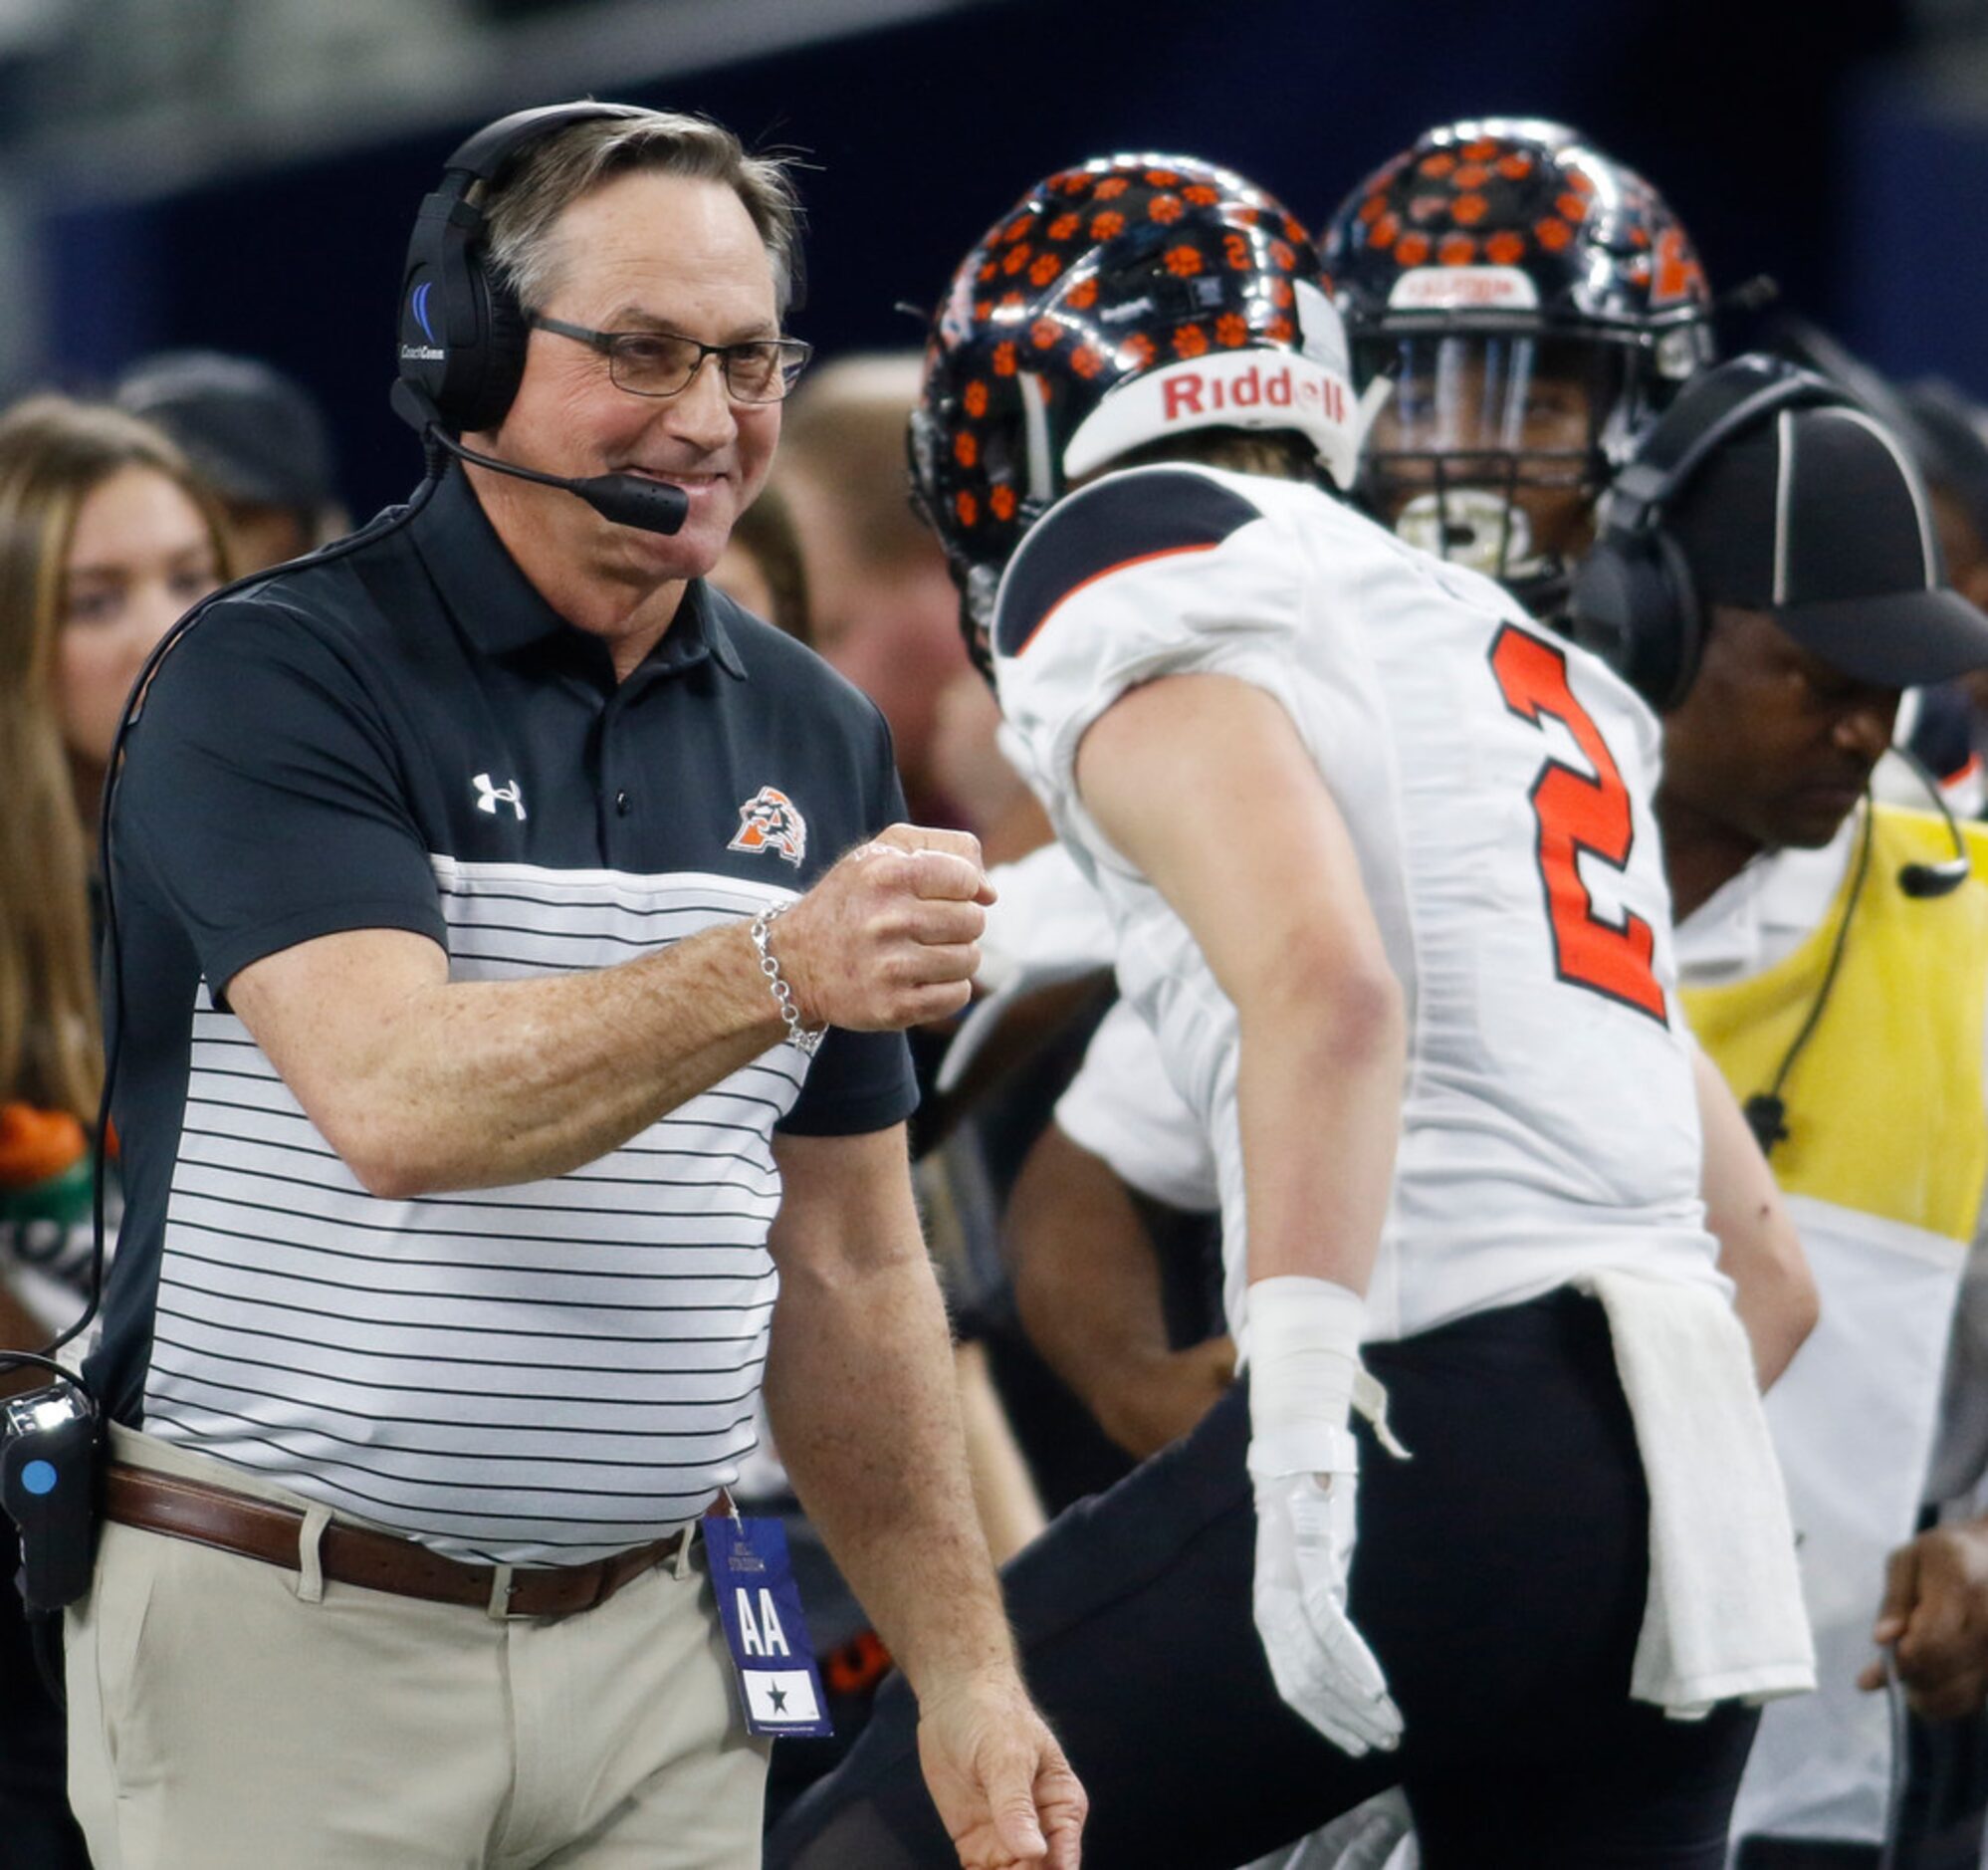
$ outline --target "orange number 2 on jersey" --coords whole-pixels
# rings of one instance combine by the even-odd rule
[[[1631,799],[1615,761],[1594,722],[1569,689],[1565,652],[1508,623],[1491,645],[1490,664],[1508,709],[1535,727],[1548,715],[1562,723],[1593,767],[1594,777],[1549,756],[1529,794],[1538,825],[1538,855],[1559,977],[1624,1003],[1667,1025],[1664,997],[1653,971],[1654,932],[1647,920],[1628,912],[1620,928],[1598,918],[1578,863],[1584,852],[1620,870],[1627,864],[1634,836]]]

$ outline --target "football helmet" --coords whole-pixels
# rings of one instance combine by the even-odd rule
[[[914,500],[940,537],[962,596],[962,625],[978,665],[989,668],[987,638],[1000,572],[1028,527],[1076,481],[1150,442],[1207,426],[1291,431],[1307,440],[1334,485],[1350,488],[1357,460],[1358,419],[1343,329],[1318,280],[1318,259],[1308,232],[1273,199],[1234,173],[1183,156],[1119,154],[1054,174],[1031,190],[985,235],[958,270],[930,331],[920,404],[911,416],[909,447]]]
[[[1322,254],[1330,288],[1351,342],[1356,384],[1392,375],[1396,389],[1367,432],[1359,489],[1364,504],[1411,542],[1506,581],[1529,602],[1550,606],[1592,531],[1594,505],[1614,468],[1680,382],[1712,358],[1711,296],[1690,237],[1657,191],[1569,127],[1539,118],[1479,118],[1434,128],[1359,185],[1333,214]]]

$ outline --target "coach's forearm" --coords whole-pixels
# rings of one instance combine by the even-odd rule
[[[887,1646],[921,1699],[960,1675],[1012,1664],[1012,1648],[968,1479],[944,1308],[921,1248],[915,1258],[841,1277],[784,1269],[765,1389],[776,1445],[806,1509]]]
[[[552,1177],[595,1159],[778,1043],[782,1028],[745,924],[708,930],[660,953],[604,970],[513,982],[451,983],[433,946],[393,931],[365,931],[307,945],[318,952],[286,970],[290,955],[277,955],[244,972],[232,989],[233,1003],[326,1137],[371,1193],[390,1199]]]
[[[776,1445],[806,1511],[921,1701],[970,1674],[1013,1668],[1012,1647],[968,1478],[944,1309],[921,1247],[911,1256],[841,1276],[816,1267],[783,1270],[765,1390]]]
[[[621,966],[506,983],[452,983],[441,947],[397,928],[352,930],[299,943],[246,966],[226,985],[230,1002],[322,1133],[371,1192],[390,1198],[532,1180],[566,1172],[599,1156],[777,1044],[786,1027],[744,919],[705,931]],[[978,939],[991,896],[971,835],[898,824],[848,853],[783,913],[769,947],[802,1019],[865,1032],[900,1029],[958,1011],[979,962]]]
[[[362,1156],[402,1195],[515,1183],[558,1175],[595,1160],[739,1069],[779,1041],[782,1029],[744,924],[707,932],[658,955],[596,973],[542,981],[450,984],[424,997],[414,1006],[381,1083],[382,1094],[362,1118]]]

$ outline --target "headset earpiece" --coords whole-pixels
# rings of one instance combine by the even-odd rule
[[[481,207],[467,198],[478,183],[488,183],[527,146],[569,124],[590,119],[645,116],[630,106],[575,103],[518,112],[474,133],[448,158],[442,183],[422,201],[409,242],[400,300],[398,374],[426,398],[452,433],[494,429],[508,411],[523,371],[529,333],[524,307],[490,269],[484,243],[486,223]]]
[[[515,398],[524,367],[530,332],[526,314],[512,290],[478,262],[473,269],[482,294],[481,311],[487,335],[475,381],[465,389],[458,433],[488,430],[498,427]]]
[[[1577,566],[1570,590],[1571,632],[1576,640],[1605,659],[1660,714],[1681,703],[1696,675],[1705,635],[1703,616],[1686,561],[1672,538],[1658,525],[1633,530],[1605,531]]]

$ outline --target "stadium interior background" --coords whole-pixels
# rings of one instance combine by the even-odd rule
[[[480,122],[518,106],[584,94],[708,111],[755,142],[803,152],[810,222],[808,299],[791,323],[825,354],[919,342],[919,325],[899,304],[926,306],[978,232],[1042,172],[1114,148],[1186,149],[1240,167],[1315,226],[1358,177],[1433,121],[1491,111],[1563,117],[1657,181],[1693,231],[1716,288],[1771,272],[1786,298],[1893,374],[1940,373],[1988,399],[1988,0],[1831,0],[1799,8],[1740,0],[1234,0],[1216,6],[1170,0],[0,0],[0,393],[51,382],[86,391],[157,348],[198,345],[259,354],[298,374],[331,410],[354,514],[402,496],[418,473],[413,445],[386,410],[397,272],[413,211],[453,143]]]

